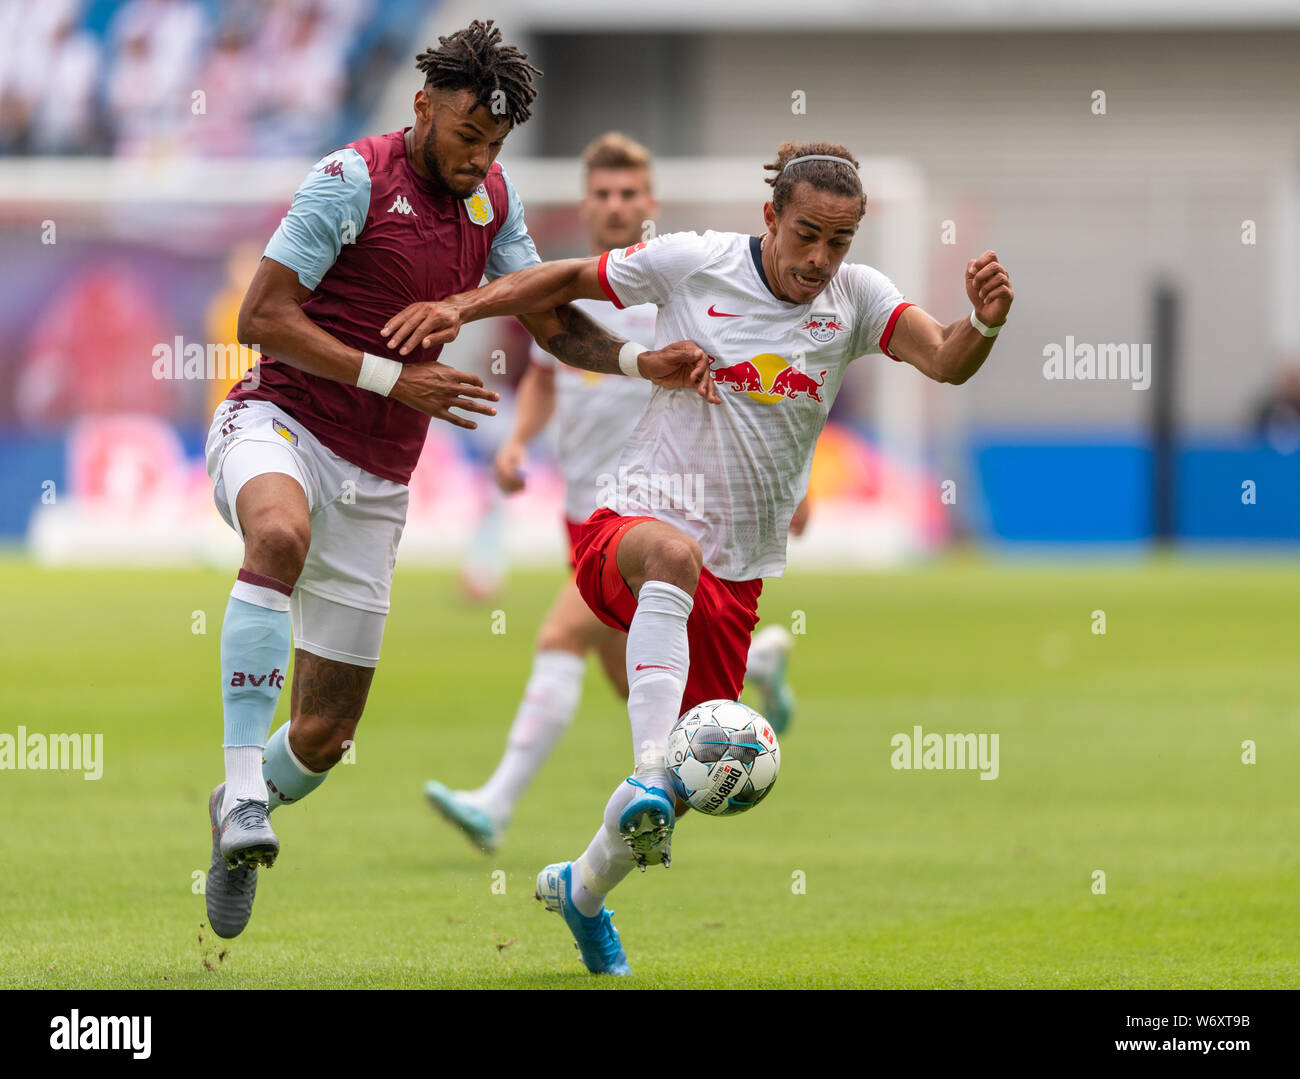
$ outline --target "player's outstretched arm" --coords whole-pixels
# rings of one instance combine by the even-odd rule
[[[968,317],[945,326],[918,307],[912,306],[902,311],[890,342],[890,352],[936,381],[957,384],[964,383],[977,372],[991,351],[995,339],[978,330]],[[1014,297],[1008,274],[991,250],[968,262],[966,270],[966,288],[975,318],[990,328],[1000,327],[1005,321]]]
[[[585,370],[608,374],[623,373],[623,349],[629,342],[570,304],[565,304],[553,310],[517,316],[542,348],[568,365]],[[692,341],[680,341],[653,351],[634,344],[636,371],[642,376],[666,388],[693,388],[711,404],[720,403],[709,367],[709,357]]]
[[[310,320],[301,307],[312,291],[301,283],[297,272],[273,259],[264,256],[245,295],[238,317],[237,335],[240,342],[309,373],[349,385],[358,385],[366,354],[343,343]],[[481,402],[499,401],[499,393],[484,388],[478,375],[458,371],[436,361],[406,362],[396,380],[387,395],[428,415],[473,430],[477,424],[447,411],[453,407],[488,416],[495,415],[495,409]]]
[[[426,348],[454,340],[463,324],[495,316],[509,316],[548,311],[578,298],[607,299],[600,287],[597,272],[598,258],[545,262],[505,275],[486,285],[436,301],[424,301],[411,304],[392,318],[380,331],[387,340],[388,347],[405,356],[418,346]]]
[[[517,316],[544,349],[571,366],[604,374],[624,373],[620,362],[626,341],[569,304],[577,298],[609,300],[598,278],[599,257],[542,263],[505,275],[484,286],[437,301],[419,302],[408,306],[380,330],[390,347],[405,356],[417,347],[427,348],[454,340],[463,324],[495,316]],[[692,342],[678,342],[659,349],[642,351],[636,358],[637,373],[667,388],[695,387],[710,403],[719,403],[706,354]]]

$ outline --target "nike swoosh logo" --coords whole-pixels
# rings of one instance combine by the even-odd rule
[[[670,666],[650,664],[638,664],[635,669],[638,671],[646,669],[663,669],[672,671],[676,671],[677,669]]]
[[[716,317],[742,317],[739,315],[720,312],[715,311],[715,306],[711,305],[707,313],[709,316]]]

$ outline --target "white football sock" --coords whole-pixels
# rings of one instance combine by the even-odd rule
[[[492,776],[473,796],[473,800],[493,818],[498,827],[504,827],[509,821],[515,804],[571,724],[580,702],[586,657],[563,651],[546,651],[535,654],[531,673],[509,734],[506,751]]]
[[[628,705],[637,775],[661,774],[666,771],[666,746],[668,738],[678,718],[689,669],[687,623],[693,607],[693,596],[664,581],[648,580],[641,587],[636,610],[627,635],[626,661],[629,690]]]
[[[651,580],[643,583],[627,640],[628,706],[635,757],[634,775],[645,780],[653,780],[666,789],[666,743],[677,720],[689,669],[689,650],[686,625],[693,607],[693,596],[666,582]],[[625,780],[616,788],[606,806],[602,825],[574,866],[572,900],[579,911],[589,917],[599,912],[606,896],[635,866],[634,858],[618,831],[619,816],[631,800],[643,791]]]
[[[616,788],[606,806],[602,825],[593,838],[585,852],[574,862],[571,897],[579,912],[589,917],[598,913],[608,893],[630,873],[635,864],[631,851],[618,832],[619,816],[631,799],[644,792],[624,779]]]
[[[226,776],[226,789],[220,814],[223,818],[239,800],[253,800],[265,802],[269,799],[263,775],[263,746],[229,746],[224,748]]]

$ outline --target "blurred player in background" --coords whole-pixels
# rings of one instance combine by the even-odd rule
[[[579,299],[606,299],[619,308],[648,302],[659,306],[655,340],[691,338],[709,354],[714,385],[705,402],[692,393],[656,388],[620,462],[634,478],[616,508],[600,508],[588,519],[575,545],[578,590],[602,622],[627,632],[628,711],[633,735],[634,773],[615,788],[595,837],[578,860],[547,865],[538,876],[538,896],[567,922],[588,970],[629,974],[627,959],[603,900],[636,865],[668,864],[673,827],[679,811],[667,773],[666,742],[680,714],[702,701],[739,696],[763,578],[783,573],[787,529],[807,485],[815,446],[850,360],[874,352],[909,363],[937,382],[963,383],[980,369],[1014,299],[1008,275],[991,250],[967,262],[964,282],[972,314],[945,326],[906,301],[888,278],[869,266],[843,263],[867,206],[855,160],[842,144],[783,143],[770,171],[763,235],[675,233],[591,258],[547,263],[510,275],[474,291],[406,313],[402,338],[430,346],[453,339],[463,323]],[[687,477],[702,483],[693,507],[663,500],[665,480],[685,491]]]
[[[222,622],[221,662],[226,778],[210,794],[212,861],[206,885],[207,912],[214,932],[228,938],[241,932],[251,915],[259,865],[272,865],[280,846],[268,818],[271,807],[301,800],[321,784],[355,735],[377,664],[412,475],[432,416],[471,430],[476,425],[450,409],[491,416],[497,395],[478,379],[437,362],[438,349],[411,355],[385,341],[386,322],[418,297],[444,297],[538,261],[518,195],[495,160],[508,133],[530,116],[538,70],[489,23],[476,22],[415,58],[425,82],[415,96],[413,127],[352,143],[314,165],[268,245],[239,311],[238,340],[263,352],[254,372],[217,409],[208,439],[207,461],[218,509],[244,541],[245,558]],[[628,343],[568,306],[538,309],[520,322],[570,363],[608,367]],[[676,386],[692,377],[707,384],[705,357],[688,344],[641,357],[642,368]],[[267,739],[289,661],[291,627],[295,646],[290,720]]]
[[[561,589],[539,629],[530,676],[509,734],[505,753],[488,782],[474,791],[454,791],[433,779],[424,788],[431,805],[487,854],[498,847],[515,805],[570,725],[580,703],[587,654],[594,650],[617,693],[627,698],[626,634],[603,623],[586,604],[571,576]],[[600,494],[618,474],[619,458],[629,434],[650,400],[652,384],[645,380],[598,374],[559,365],[548,353],[534,346],[529,367],[519,386],[514,430],[494,459],[495,482],[507,495],[523,489],[526,448],[555,414],[557,421],[557,454],[565,480],[565,516],[571,552],[584,523],[600,505]],[[597,137],[584,151],[585,194],[578,210],[594,254],[639,243],[659,210],[652,185],[650,150],[618,132]],[[746,679],[763,697],[763,712],[779,733],[790,723],[794,699],[783,677],[794,638],[782,626],[765,627],[753,640]],[[599,311],[603,322],[632,341],[653,340],[657,310],[652,302],[611,310],[607,303],[578,299],[574,305],[590,314]],[[790,527],[798,534],[806,522],[805,504]]]

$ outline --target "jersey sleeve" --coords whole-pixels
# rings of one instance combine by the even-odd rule
[[[506,189],[508,206],[506,220],[493,239],[485,268],[485,276],[490,280],[541,262],[525,223],[523,206],[517,192],[502,168],[501,173]]]
[[[608,251],[599,257],[598,274],[601,287],[610,301],[618,308],[650,303],[662,306],[681,282],[693,272],[709,262],[716,255],[716,248],[707,234],[703,236],[693,232],[666,234],[628,247]]]
[[[327,155],[317,163],[296,191],[289,210],[267,244],[264,255],[294,270],[303,286],[314,290],[337,259],[344,243],[356,242],[367,219],[371,192],[371,181],[367,164],[355,149],[345,148]]]
[[[855,322],[856,332],[854,356],[876,353],[882,353],[896,360],[900,359],[890,349],[890,340],[899,316],[911,303],[904,300],[901,292],[887,276],[872,267],[856,264],[845,269],[851,269],[851,288],[855,303]]]

